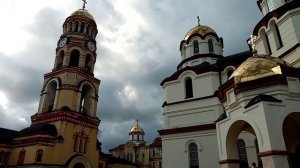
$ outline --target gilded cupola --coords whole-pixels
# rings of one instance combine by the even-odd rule
[[[130,141],[144,141],[144,137],[145,133],[142,127],[139,125],[138,121],[137,119],[136,125],[134,125],[131,129],[129,133],[130,139]]]

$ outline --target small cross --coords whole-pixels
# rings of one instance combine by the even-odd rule
[[[257,39],[257,36],[251,35],[250,36],[250,40],[249,38],[248,43],[251,47],[252,48],[252,52],[255,52],[256,51],[255,46],[256,46],[255,43]]]
[[[198,26],[200,26],[200,18],[201,17],[197,16],[198,22]]]
[[[82,0],[83,2],[83,7],[81,8],[85,9],[85,4],[86,6],[87,2],[86,0]]]
[[[138,119],[136,121],[138,126]]]

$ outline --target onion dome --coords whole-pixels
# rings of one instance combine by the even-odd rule
[[[199,19],[198,21],[198,25],[190,29],[185,35],[182,41],[181,40],[179,51],[180,49],[182,60],[181,65],[183,65],[178,68],[181,69],[187,66],[195,66],[195,65],[203,63],[204,59],[211,64],[215,63],[216,58],[220,58],[223,57],[223,41],[222,37],[219,37],[215,31],[211,28],[207,26],[203,25],[201,25]]]
[[[72,13],[71,16],[81,16],[89,18],[93,20],[94,21],[95,21],[93,17],[87,10],[83,9],[78,9],[78,10]]]
[[[213,34],[217,35],[217,33],[211,28],[207,26],[202,25],[198,25],[194,27],[187,32],[184,38],[184,40],[188,40],[191,37],[195,35],[199,35],[203,37],[207,35],[208,34]]]
[[[244,82],[251,81],[266,77],[275,75],[282,74],[281,67],[282,66],[286,66],[291,67],[288,63],[283,60],[278,58],[265,55],[253,55],[255,56],[249,58],[244,62],[235,70],[230,78],[234,78],[235,83],[239,83]]]
[[[93,16],[85,9],[79,9],[75,11],[74,11],[65,21],[63,25],[64,35],[64,36],[69,35],[78,35],[90,38],[92,40],[94,40],[95,39],[98,32],[96,23]]]
[[[138,125],[133,126],[131,129],[129,134],[143,134],[141,135],[145,134],[143,128],[141,127],[137,124]]]

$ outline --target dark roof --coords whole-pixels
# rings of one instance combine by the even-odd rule
[[[280,100],[272,96],[263,94],[260,94],[256,96],[249,101],[249,103],[244,107],[247,108],[262,101],[275,102],[282,102],[282,100]]]
[[[19,132],[17,131],[4,128],[0,128],[0,143],[11,144],[13,140],[13,136],[17,133]]]
[[[242,52],[224,57],[219,57],[216,62],[215,64],[209,64],[208,62],[204,62],[200,64],[193,66],[192,67],[188,66],[175,72],[171,76],[166,78],[161,82],[161,86],[166,82],[174,80],[177,80],[181,73],[182,73],[185,71],[191,70],[197,74],[199,74],[207,72],[219,72],[223,70],[228,66],[232,66],[236,67],[238,66],[248,58],[252,56],[253,55],[249,52],[251,51],[245,51],[243,52]]]
[[[153,140],[153,141],[150,145],[150,147],[161,147],[162,146],[162,142],[161,137],[158,137]]]
[[[57,130],[55,126],[51,124],[43,124],[39,125],[36,125],[28,127],[20,131],[17,135],[18,136],[30,135],[34,134],[38,134],[43,133],[41,134],[46,134],[54,136],[58,135],[57,134]]]
[[[233,66],[237,67],[238,66],[248,58],[252,56],[251,52],[249,51],[246,51],[242,52],[231,55],[225,57],[219,58],[215,64],[219,69],[223,70],[228,66]]]

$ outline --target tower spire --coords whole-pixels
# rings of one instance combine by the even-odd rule
[[[83,2],[83,7],[81,8],[85,9],[85,4],[86,6],[87,2],[86,0],[82,0]]]
[[[197,16],[198,24],[199,27],[200,25],[200,18],[201,17]]]
[[[136,121],[137,123],[137,127],[138,125],[138,119]]]

